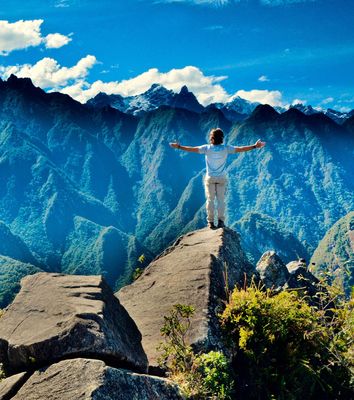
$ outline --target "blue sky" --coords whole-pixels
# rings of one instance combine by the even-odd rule
[[[298,100],[324,108],[331,107],[345,111],[354,108],[354,2],[349,0],[177,0],[131,0],[127,1],[93,0],[48,0],[6,1],[0,0],[0,74],[5,80],[11,72],[21,76],[30,76],[36,85],[48,90],[60,90],[83,102],[101,91],[131,95],[145,91],[152,83],[157,82],[176,91],[185,83],[204,105],[214,101],[228,101],[234,95],[275,105],[286,105]]]

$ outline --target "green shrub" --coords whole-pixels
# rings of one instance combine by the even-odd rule
[[[230,368],[228,360],[222,352],[218,351],[211,351],[208,353],[201,354],[195,357],[193,364],[192,372],[194,376],[195,387],[199,388],[199,395],[205,398],[226,399],[230,398],[230,394],[233,387],[233,382],[230,376]]]
[[[139,278],[142,274],[144,270],[143,269],[138,267],[139,268],[136,268],[133,272],[132,276],[132,280],[134,281]]]
[[[161,329],[161,333],[165,340],[158,348],[162,353],[159,359],[159,363],[161,367],[167,370],[170,378],[180,385],[181,389],[188,398],[199,399],[209,399],[222,400],[230,398],[230,392],[233,385],[230,375],[229,363],[224,354],[216,351],[200,354],[195,354],[186,339],[191,323],[191,319],[195,311],[194,307],[180,304],[176,304],[170,311],[169,315],[164,317],[164,324]]]
[[[190,371],[192,364],[192,360],[194,356],[191,346],[187,345],[186,338],[191,322],[191,318],[193,315],[195,310],[193,306],[187,305],[177,304],[172,307],[168,316],[164,316],[164,325],[160,330],[163,337],[165,337],[165,342],[160,344],[158,348],[162,353],[158,360],[161,367],[167,368],[172,375],[182,372]]]
[[[144,271],[144,266],[146,259],[145,255],[143,254],[141,254],[138,259],[140,266],[135,269],[132,274],[132,281],[134,281],[140,277]]]
[[[316,399],[348,398],[350,392],[350,362],[345,357],[349,345],[347,333],[343,338],[341,332],[347,317],[333,311],[331,318],[325,317],[323,312],[311,307],[295,292],[283,292],[273,295],[269,290],[265,292],[254,286],[244,290],[235,289],[220,319],[225,342],[233,355],[232,365],[237,383],[237,393],[240,398],[255,399]],[[339,344],[333,340],[341,338],[342,351],[338,350]]]

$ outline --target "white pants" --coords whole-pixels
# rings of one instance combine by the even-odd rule
[[[206,201],[207,221],[210,222],[214,222],[214,218],[215,200],[216,198],[217,204],[217,216],[218,220],[225,221],[225,197],[226,177],[215,177],[205,176],[204,180],[205,190],[207,202]]]

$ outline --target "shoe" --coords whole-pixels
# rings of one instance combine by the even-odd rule
[[[215,222],[208,222],[208,227],[211,229],[215,229],[216,227],[214,223]]]
[[[218,220],[218,224],[217,228],[224,228],[225,226],[224,221],[220,220]]]

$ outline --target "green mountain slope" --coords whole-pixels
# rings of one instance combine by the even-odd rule
[[[278,224],[275,219],[263,214],[249,212],[241,219],[232,225],[232,228],[238,231],[241,236],[241,243],[243,248],[247,254],[248,257],[255,265],[265,251],[274,250],[285,263],[301,258],[310,259],[306,249],[298,239],[291,233],[287,231]]]
[[[328,274],[331,279],[344,286],[344,287],[348,295],[354,284],[354,211],[349,213],[336,222],[328,231],[320,242],[312,257],[311,262],[316,264],[312,266],[314,273],[320,275],[324,273]]]

